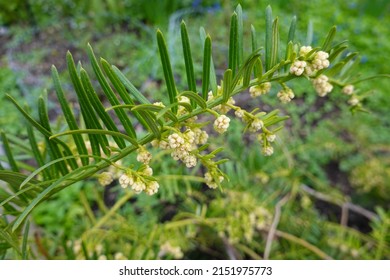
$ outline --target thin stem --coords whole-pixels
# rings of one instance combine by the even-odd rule
[[[279,223],[281,215],[281,210],[282,206],[286,204],[290,197],[290,194],[288,194],[285,196],[276,204],[275,209],[275,215],[269,231],[268,234],[263,258],[267,260],[269,257],[271,250],[273,240],[277,230],[277,227]]]

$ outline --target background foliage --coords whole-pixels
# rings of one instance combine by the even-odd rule
[[[389,79],[364,82],[364,88],[374,90],[363,103],[370,113],[351,114],[340,97],[335,94],[324,100],[317,98],[309,84],[294,85],[297,96],[292,105],[282,106],[272,98],[261,99],[263,109],[278,107],[291,117],[271,158],[261,156],[259,145],[242,136],[242,124],[234,122],[228,135],[218,140],[214,147],[225,146],[224,154],[232,160],[222,166],[232,179],[224,185],[224,192],[210,190],[194,178],[196,170],[190,172],[171,161],[157,159],[154,164],[156,174],[160,174],[161,187],[158,196],[143,196],[125,197],[116,183],[104,189],[95,180],[74,184],[32,212],[27,258],[69,259],[80,258],[131,258],[135,259],[176,258],[194,259],[207,258],[242,258],[307,259],[324,258],[347,259],[388,259],[390,255],[389,211],[390,175],[390,135],[388,113],[390,102],[388,97]],[[108,0],[78,1],[51,0],[47,1],[17,1],[0,5],[1,40],[0,45],[0,127],[7,133],[20,136],[27,133],[19,115],[5,99],[5,92],[22,99],[34,109],[38,95],[46,91],[49,104],[49,116],[54,120],[59,113],[49,75],[51,63],[57,65],[61,77],[66,77],[65,50],[71,50],[76,60],[86,61],[86,45],[89,41],[100,56],[107,58],[124,71],[144,94],[157,100],[166,95],[155,39],[156,24],[165,32],[178,85],[186,83],[179,36],[180,20],[185,18],[194,50],[202,48],[198,35],[199,26],[205,26],[212,38],[214,59],[217,69],[224,69],[226,61],[230,14],[237,3],[226,1],[158,1],[152,6],[149,1],[112,1]],[[313,45],[321,44],[322,37],[334,23],[338,27],[337,41],[349,38],[349,47],[363,54],[361,68],[364,76],[390,72],[390,66],[385,61],[390,50],[389,17],[390,4],[385,1],[280,1],[271,2],[274,13],[280,17],[282,41],[286,38],[291,16],[295,14],[298,18],[297,34],[304,43],[308,26],[314,30]],[[264,10],[268,2],[242,1],[246,23],[253,22],[258,32],[265,29]],[[0,254],[2,258],[18,258],[2,240],[0,239]],[[280,216],[273,243],[266,241],[278,212]],[[200,77],[202,53],[195,53],[195,73]],[[237,102],[243,106],[257,101],[243,98]],[[121,199],[126,199],[124,205],[115,209]],[[370,210],[367,214],[355,205]],[[185,174],[182,178],[169,174]],[[70,84],[63,87],[69,90]]]

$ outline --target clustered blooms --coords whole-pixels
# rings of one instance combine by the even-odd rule
[[[295,96],[291,88],[285,87],[277,93],[277,96],[282,103],[287,103],[291,101]]]
[[[352,85],[347,85],[343,87],[342,92],[343,93],[347,95],[352,95],[354,91],[354,86]]]
[[[216,172],[206,172],[204,176],[206,183],[210,188],[215,189],[217,188],[220,183],[224,180],[224,177],[220,175]],[[215,176],[217,179],[216,181],[214,178]]]
[[[103,186],[107,186],[113,182],[114,178],[113,179],[113,174],[110,172],[103,172],[98,175],[98,182]]]
[[[304,72],[307,65],[307,63],[305,61],[297,60],[296,59],[290,68],[290,73],[295,75],[297,76],[301,76]]]
[[[216,131],[221,134],[225,132],[229,126],[230,120],[226,115],[221,115],[214,121],[214,125],[213,126],[215,130]]]
[[[158,254],[158,257],[161,258],[167,255],[171,255],[174,259],[179,259],[183,258],[183,253],[180,247],[171,245],[171,243],[167,241],[162,246],[161,244],[160,250]]]
[[[271,83],[269,82],[265,82],[258,85],[250,87],[249,92],[252,98],[253,96],[253,98],[269,93],[271,89]]]
[[[140,170],[136,171],[129,169],[119,178],[119,183],[123,189],[124,188],[131,187],[134,192],[138,194],[144,191],[146,194],[151,195],[156,194],[159,188],[159,184],[154,180],[150,177],[153,173],[153,169],[145,164]]]
[[[315,79],[312,80],[313,85],[316,91],[320,97],[324,97],[325,96],[332,91],[333,87],[331,83],[329,83],[329,79],[328,77],[324,75],[320,75]]]

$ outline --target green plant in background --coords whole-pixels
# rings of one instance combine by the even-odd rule
[[[99,64],[90,46],[88,53],[94,73],[110,105],[106,106],[99,99],[89,75],[80,63],[76,66],[71,54],[67,54],[67,66],[79,103],[79,107],[70,108],[61,86],[56,68],[51,69],[57,96],[64,116],[56,125],[50,125],[45,99],[41,97],[38,103],[38,120],[34,119],[26,108],[9,95],[11,101],[27,120],[29,146],[2,133],[2,140],[9,166],[0,172],[1,179],[9,184],[2,191],[2,206],[6,215],[16,216],[15,221],[9,223],[5,220],[2,227],[3,247],[12,247],[20,257],[27,258],[30,251],[26,239],[28,235],[29,224],[25,222],[28,216],[38,205],[63,189],[78,182],[95,177],[101,185],[110,185],[116,178],[125,190],[112,208],[107,210],[100,198],[99,208],[104,215],[97,221],[93,210],[88,207],[88,195],[80,198],[92,227],[84,229],[83,239],[95,240],[86,245],[81,241],[63,246],[69,259],[81,254],[84,258],[121,258],[120,253],[132,258],[182,257],[181,250],[192,251],[195,244],[183,244],[186,237],[196,238],[201,245],[212,246],[204,235],[208,231],[217,231],[227,250],[226,254],[231,257],[238,257],[237,250],[254,258],[259,258],[257,251],[265,247],[264,258],[269,256],[272,235],[264,244],[253,242],[253,236],[257,230],[268,232],[301,245],[321,258],[330,258],[327,254],[311,246],[304,240],[280,231],[275,231],[269,211],[261,206],[250,209],[245,207],[248,195],[228,191],[226,197],[213,201],[210,206],[201,203],[205,197],[189,197],[187,206],[191,209],[188,214],[184,211],[167,225],[158,226],[148,235],[142,234],[145,229],[140,228],[128,243],[123,239],[124,247],[113,248],[106,244],[99,247],[106,234],[101,227],[107,223],[111,217],[117,217],[110,226],[121,229],[117,235],[126,230],[134,231],[133,223],[117,212],[136,193],[144,192],[150,195],[156,194],[165,174],[162,162],[158,173],[150,167],[151,161],[171,155],[172,159],[182,161],[187,168],[194,168],[192,177],[178,176],[179,180],[205,182],[211,189],[220,187],[225,178],[235,179],[228,170],[229,163],[219,157],[220,147],[208,139],[208,120],[204,115],[210,114],[215,132],[222,134],[230,127],[230,118],[226,115],[231,109],[242,124],[244,131],[250,131],[260,143],[262,153],[267,156],[273,155],[276,134],[282,127],[273,126],[287,118],[278,116],[278,110],[267,112],[259,109],[249,110],[236,105],[233,97],[248,89],[253,98],[269,94],[271,87],[278,88],[277,98],[283,103],[289,103],[296,95],[286,82],[305,79],[312,83],[319,96],[323,97],[337,87],[346,95],[352,111],[362,110],[361,100],[364,96],[355,85],[362,81],[356,78],[356,69],[359,62],[355,53],[346,55],[346,43],[333,43],[336,29],[332,28],[321,47],[302,45],[294,40],[296,18],[292,20],[286,43],[282,47],[279,37],[279,18],[273,19],[271,9],[266,10],[265,51],[258,47],[258,37],[253,25],[251,29],[251,54],[244,59],[244,36],[242,10],[239,5],[231,19],[228,58],[228,65],[218,86],[213,62],[211,38],[201,29],[203,45],[203,63],[201,79],[195,77],[192,53],[185,23],[181,23],[181,40],[184,57],[188,88],[178,91],[166,44],[161,32],[157,31],[157,39],[168,97],[160,102],[153,103],[140,93],[118,68],[101,59]],[[138,218],[137,223],[152,227],[153,213],[148,213]],[[299,174],[285,174],[286,170],[274,175],[282,181],[285,177],[290,180]],[[220,210],[231,204],[238,205],[221,217]],[[147,210],[152,202],[158,204],[153,198],[140,204]],[[296,183],[291,192],[282,203],[296,195]],[[27,155],[35,160],[38,167],[25,160]],[[19,245],[18,236],[23,231],[24,240]],[[202,233],[197,232],[194,224],[202,226]],[[197,177],[202,165],[204,177]],[[135,249],[137,244],[146,244],[142,249]],[[259,173],[259,177],[267,181],[266,175]],[[259,150],[254,161],[261,159]],[[169,161],[172,165],[168,170],[172,171],[175,161]],[[80,116],[74,113],[75,109],[81,112]],[[95,197],[98,201],[101,194],[97,193]],[[120,248],[124,248],[127,252],[119,252]],[[244,222],[237,225],[237,219]],[[154,146],[152,154],[150,144]],[[41,134],[37,139],[36,132]]]

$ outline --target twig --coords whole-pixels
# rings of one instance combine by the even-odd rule
[[[317,247],[313,245],[305,240],[288,233],[281,231],[276,230],[275,233],[276,235],[280,237],[291,241],[301,245],[302,246],[311,251],[323,259],[330,260],[334,259],[328,255]]]
[[[346,203],[344,203],[341,208],[341,213],[340,224],[345,227],[348,225],[349,214],[349,210]]]
[[[281,214],[281,209],[283,205],[287,202],[290,196],[290,194],[288,194],[285,196],[276,204],[275,209],[275,215],[268,233],[263,259],[264,258],[266,261],[269,257],[273,241],[276,231],[277,227],[279,223]]]
[[[301,185],[301,189],[316,198],[333,204],[337,205],[342,208],[344,207],[349,210],[357,213],[363,216],[372,221],[375,220],[379,219],[378,215],[377,214],[366,209],[360,206],[353,204],[349,202],[344,202],[338,201],[334,198],[330,196],[317,191],[311,188],[306,185]]]

